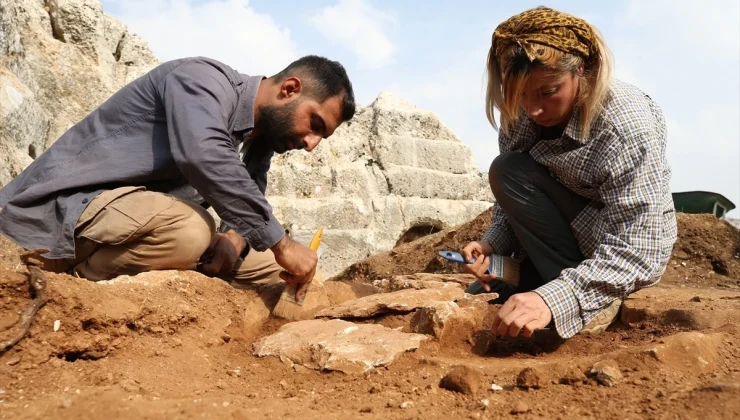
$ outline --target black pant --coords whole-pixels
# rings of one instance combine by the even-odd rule
[[[570,225],[590,200],[573,192],[551,176],[548,169],[538,163],[528,154],[520,152],[507,152],[500,155],[494,159],[489,170],[489,182],[494,196],[498,204],[504,212],[519,242],[526,251],[528,256],[520,264],[520,281],[518,287],[514,288],[500,281],[490,282],[492,291],[501,295],[495,302],[505,302],[512,294],[530,291],[558,277],[563,269],[576,267],[584,259]],[[485,292],[478,280],[465,289],[467,293],[476,294]]]

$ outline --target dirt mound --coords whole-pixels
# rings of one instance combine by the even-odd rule
[[[735,288],[740,287],[740,265],[740,231],[730,223],[707,214],[691,214],[677,213],[679,235],[673,250],[672,259],[663,278],[664,282],[677,284],[698,285],[703,285]]]
[[[490,224],[492,211],[489,209],[480,214],[474,219],[456,228],[448,229],[423,237],[396,247],[390,251],[374,255],[355,263],[331,279],[334,280],[351,280],[361,282],[365,282],[387,278],[397,275],[404,275],[418,273],[463,273],[462,266],[451,263],[437,255],[439,250],[460,250],[470,241],[479,240]]]
[[[696,285],[708,285],[726,287],[740,287],[740,236],[740,231],[729,223],[710,215],[703,215],[679,213],[677,217],[679,236],[673,251],[673,257],[663,279],[663,282]],[[399,246],[388,252],[371,256],[354,264],[332,279],[365,282],[414,273],[463,273],[462,267],[458,264],[450,263],[437,255],[439,250],[461,250],[468,242],[480,239],[490,225],[491,210],[487,210],[471,221],[456,228],[444,230]]]

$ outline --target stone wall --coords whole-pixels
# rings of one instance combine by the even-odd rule
[[[342,126],[311,153],[297,150],[275,158],[268,179],[268,199],[275,208],[276,217],[293,233],[295,239],[307,244],[318,227],[323,226],[325,230],[320,251],[320,270],[328,276],[335,274],[352,263],[375,253],[390,250],[407,231],[414,229],[422,233],[429,233],[466,222],[491,206],[492,196],[485,177],[478,171],[469,146],[462,142],[431,112],[419,109],[408,103],[387,93],[381,93],[369,107],[359,109],[354,119]]]

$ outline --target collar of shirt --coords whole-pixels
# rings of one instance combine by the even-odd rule
[[[563,135],[568,137],[580,143],[586,143],[588,139],[582,134],[584,134],[580,127],[580,109],[577,105],[573,111],[573,113],[563,133]]]
[[[570,119],[563,132],[563,136],[566,136],[580,143],[586,143],[588,139],[584,136],[579,124],[579,107],[576,106]],[[524,113],[522,116],[525,122],[526,129],[533,138],[537,139],[539,130],[533,120]]]
[[[255,115],[254,111],[257,94],[260,83],[264,78],[264,76],[253,76],[241,75],[245,87],[242,94],[240,95],[239,102],[237,106],[237,113],[234,127],[234,131],[240,131],[251,130],[254,126],[254,121]]]

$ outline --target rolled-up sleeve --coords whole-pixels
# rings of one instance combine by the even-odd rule
[[[216,68],[203,61],[191,60],[182,64],[170,72],[159,85],[158,89],[165,111],[171,151],[176,163],[183,175],[224,221],[243,237],[254,250],[263,251],[279,242],[284,235],[284,229],[276,218],[259,185],[250,175],[238,154],[237,146],[232,142],[228,127],[230,114],[235,110],[238,98],[235,90],[226,76]]]

